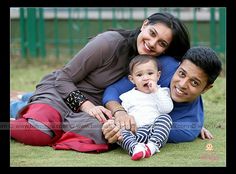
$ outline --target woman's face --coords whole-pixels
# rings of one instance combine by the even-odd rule
[[[148,25],[146,20],[145,20],[141,28],[141,31],[137,38],[137,45],[138,53],[141,55],[145,54],[149,55],[158,56],[164,52],[169,46],[172,40],[172,30],[165,25],[161,23],[157,23],[153,25]]]

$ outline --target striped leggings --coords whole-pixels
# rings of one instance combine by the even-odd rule
[[[156,118],[153,124],[145,125],[141,127],[139,127],[135,135],[131,131],[127,130],[124,130],[122,131],[123,141],[118,143],[121,147],[129,152],[129,155],[132,155],[134,147],[139,143],[146,143],[151,142],[157,145],[158,149],[159,149],[165,145],[168,139],[169,134],[172,124],[172,120],[170,116],[168,115],[160,115],[160,116]]]

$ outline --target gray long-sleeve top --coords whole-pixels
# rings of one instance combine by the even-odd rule
[[[108,31],[98,35],[89,41],[89,43],[75,55],[75,57],[65,66],[61,69],[59,69],[45,76],[41,81],[36,87],[36,91],[29,101],[32,103],[46,103],[52,106],[59,111],[62,116],[67,113],[68,115],[68,108],[65,104],[63,100],[73,91],[77,90],[81,91],[83,95],[87,97],[90,101],[96,105],[102,105],[102,96],[105,88],[113,83],[125,75],[126,71],[126,65],[128,64],[129,52],[130,52],[127,39],[122,36],[122,35],[115,31]]]

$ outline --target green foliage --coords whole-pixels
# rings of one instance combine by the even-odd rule
[[[205,126],[208,128],[226,128],[226,79],[222,77],[219,77],[215,82],[213,85],[215,85],[209,91],[204,94],[203,93],[203,97],[205,112]]]

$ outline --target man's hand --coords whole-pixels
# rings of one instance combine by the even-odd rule
[[[118,141],[122,140],[122,137],[120,133],[120,127],[115,125],[115,123],[114,119],[111,119],[109,120],[103,124],[102,129],[102,131],[104,135],[105,139],[107,139],[109,143],[114,143]]]
[[[214,138],[212,134],[209,132],[211,131],[209,131],[205,128],[203,127],[201,130],[200,136],[201,134],[200,138],[204,140],[207,139],[213,139]]]
[[[120,141],[122,140],[122,136],[120,132],[121,129],[125,129],[130,130],[135,133],[137,129],[135,121],[133,116],[129,116],[124,109],[120,110],[114,111],[117,109],[115,108],[122,108],[122,106],[116,101],[111,101],[107,103],[106,106],[109,110],[113,111],[114,114],[113,116],[114,118],[109,120],[103,124],[102,131],[105,137],[105,139],[107,139],[109,143],[115,143],[116,141]],[[115,111],[115,113],[114,112]]]
[[[135,133],[137,129],[135,120],[133,116],[129,115],[124,111],[118,111],[120,112],[116,112],[115,117],[115,125],[116,125],[121,128],[125,128],[126,130],[130,130],[134,133]]]
[[[127,113],[125,112],[120,111],[115,114],[117,116],[114,118],[109,120],[103,124],[102,131],[106,140],[110,143],[114,143],[118,141],[121,141],[123,138],[120,132],[120,130],[125,129],[130,130],[135,133],[137,129],[136,124],[134,120],[134,117],[132,116],[127,115]]]

